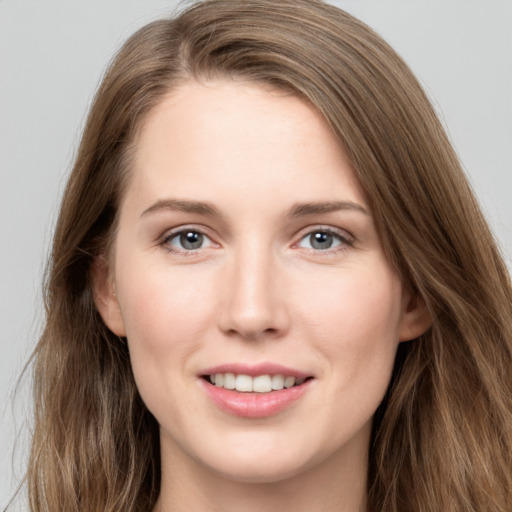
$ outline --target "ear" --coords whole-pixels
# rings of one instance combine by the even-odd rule
[[[92,268],[91,277],[92,282],[94,303],[104,322],[109,329],[115,334],[120,337],[126,337],[126,331],[121,310],[115,290],[115,284],[106,259],[102,256],[95,258]]]
[[[426,332],[432,326],[432,318],[423,298],[416,293],[405,291],[403,301],[403,314],[399,331],[399,341],[409,341],[417,338]]]

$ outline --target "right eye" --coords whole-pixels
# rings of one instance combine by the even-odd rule
[[[163,243],[171,252],[190,252],[195,251],[209,247],[213,245],[213,243],[207,235],[196,229],[186,228],[169,234],[164,240]]]

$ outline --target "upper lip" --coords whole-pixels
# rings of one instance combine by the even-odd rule
[[[292,376],[298,378],[306,378],[312,376],[297,369],[279,364],[267,362],[257,364],[231,363],[222,364],[207,368],[200,372],[200,376],[205,376],[223,373],[232,373],[238,375],[246,375],[254,377],[261,375],[275,375]]]

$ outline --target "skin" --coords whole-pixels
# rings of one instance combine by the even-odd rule
[[[254,85],[222,81],[203,84],[189,82],[173,92],[152,111],[139,133],[133,167],[121,208],[112,268],[103,265],[96,278],[96,303],[108,327],[119,336],[127,336],[134,374],[141,396],[160,425],[162,461],[162,491],[155,510],[162,512],[193,510],[210,511],[364,511],[368,449],[372,418],[388,386],[398,342],[418,337],[429,325],[417,300],[405,293],[397,275],[386,261],[368,204],[343,151],[321,115],[296,97]],[[313,377],[304,396],[283,411],[269,417],[253,419],[236,417],[219,409],[205,393],[199,375],[205,368],[226,363],[264,363],[286,364]],[[179,228],[204,232],[203,245],[192,251],[180,245]],[[333,232],[331,248],[315,246],[311,233]],[[297,204],[343,202],[332,209],[297,209]],[[215,212],[185,205],[183,201],[207,203]]]

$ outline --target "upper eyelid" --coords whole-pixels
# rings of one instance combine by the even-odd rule
[[[355,239],[354,235],[350,232],[348,230],[332,226],[326,225],[312,225],[314,226],[309,226],[298,231],[295,238],[299,240],[313,233],[318,232],[327,232],[334,235],[338,236],[343,239],[354,241]]]
[[[212,237],[208,229],[204,228],[200,226],[191,224],[192,225],[183,225],[173,228],[166,229],[163,233],[159,238],[163,240],[167,240],[176,236],[186,231],[190,231],[197,232],[211,239]]]

